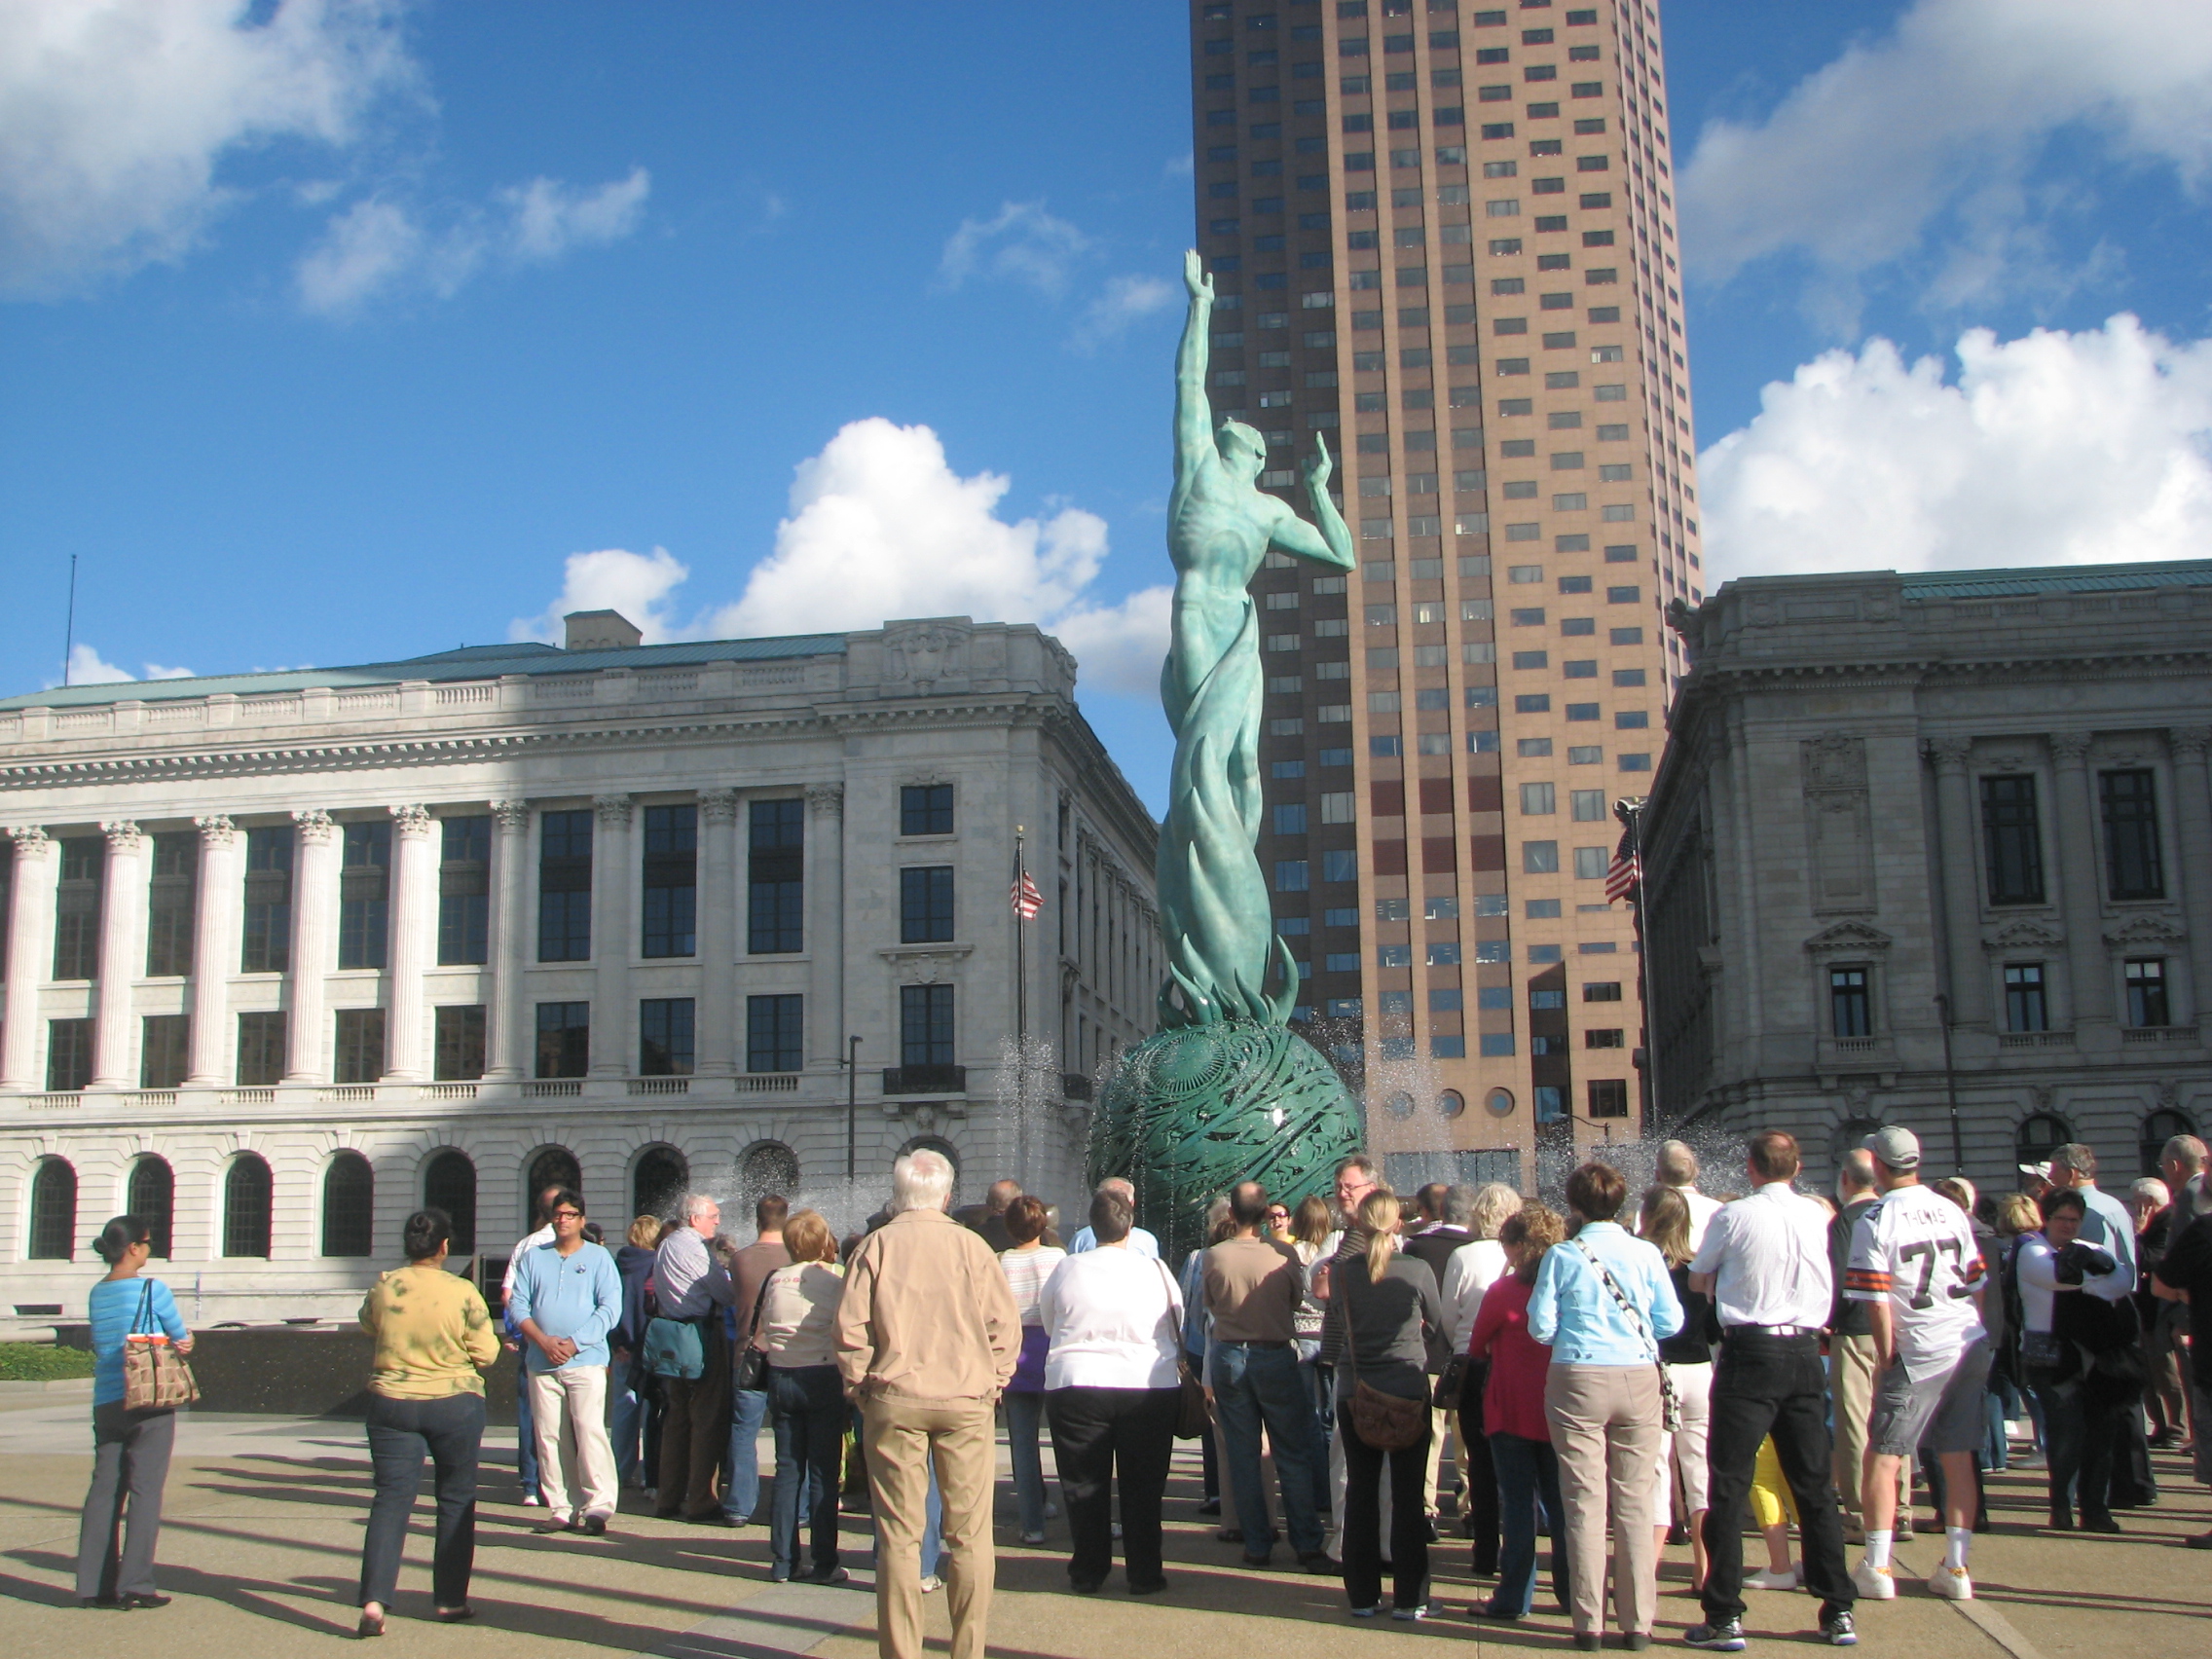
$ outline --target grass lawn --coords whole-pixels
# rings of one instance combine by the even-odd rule
[[[90,1377],[93,1374],[93,1356],[88,1351],[55,1346],[49,1344],[0,1343],[0,1382],[45,1381]]]

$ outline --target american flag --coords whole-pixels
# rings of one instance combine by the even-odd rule
[[[1640,855],[1633,843],[1624,838],[1605,878],[1605,894],[1608,903],[1619,901],[1630,896],[1635,890],[1641,878]]]
[[[1034,881],[1024,868],[1018,871],[1010,891],[1012,907],[1018,918],[1024,921],[1035,919],[1042,907],[1042,897]]]

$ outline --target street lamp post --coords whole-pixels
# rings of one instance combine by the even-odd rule
[[[1952,1048],[1950,1000],[1947,995],[1938,993],[1933,1000],[1939,1013],[1942,1045],[1944,1073],[1954,1162],[1954,1172],[1963,1176],[1965,1172],[1962,1124],[1959,1111]]]
[[[863,1038],[856,1035],[848,1037],[848,1053],[844,1061],[848,1074],[847,1153],[847,1179],[849,1184],[857,1179],[857,1056]]]

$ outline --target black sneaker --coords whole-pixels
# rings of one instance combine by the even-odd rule
[[[1693,1647],[1723,1652],[1741,1652],[1748,1644],[1739,1619],[1732,1618],[1721,1622],[1700,1624],[1689,1629],[1684,1636],[1685,1643]]]
[[[1831,1645],[1845,1646],[1856,1645],[1858,1641],[1853,1612],[1847,1608],[1829,1613],[1823,1618],[1821,1628],[1824,1639]]]

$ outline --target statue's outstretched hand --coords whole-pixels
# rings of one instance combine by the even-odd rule
[[[1210,303],[1214,297],[1214,286],[1212,276],[1205,273],[1200,255],[1196,249],[1185,251],[1184,274],[1188,293],[1193,298],[1203,298]]]
[[[1315,432],[1316,449],[1312,457],[1308,460],[1304,466],[1304,477],[1309,489],[1319,490],[1325,487],[1333,471],[1333,463],[1326,445],[1325,435]]]

